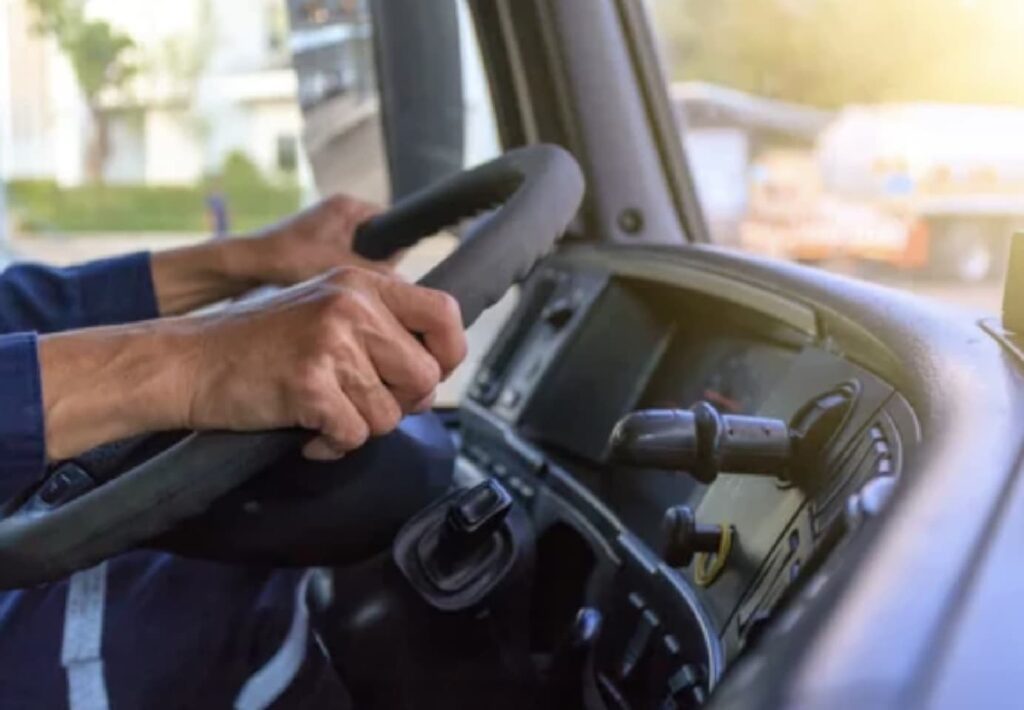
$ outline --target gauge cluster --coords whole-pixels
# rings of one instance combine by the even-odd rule
[[[791,349],[730,333],[702,334],[682,331],[677,334],[665,356],[660,370],[652,380],[639,405],[645,408],[689,408],[702,401],[708,402],[724,414],[754,414],[793,361],[794,353]]]

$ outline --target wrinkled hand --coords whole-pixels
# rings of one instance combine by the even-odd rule
[[[152,278],[160,315],[165,316],[186,313],[199,307],[234,297],[261,286],[289,286],[318,276],[334,268],[352,266],[389,273],[397,258],[382,262],[368,261],[353,252],[354,237],[359,226],[379,211],[377,207],[350,197],[335,195],[277,224],[245,237],[212,241],[180,248],[155,252],[151,257]]]
[[[390,271],[394,260],[379,262],[366,260],[353,252],[354,235],[359,226],[380,211],[379,207],[344,195],[333,195],[302,212],[266,229],[255,241],[254,247],[260,251],[265,273],[263,281],[280,285],[289,285],[309,279],[336,267],[353,266],[381,271]]]
[[[343,268],[284,292],[262,304],[239,306],[199,320],[192,340],[193,363],[185,428],[200,430],[222,428],[245,430],[302,427],[319,433],[304,449],[305,456],[317,459],[334,459],[362,445],[368,437],[393,431],[403,415],[430,408],[437,385],[462,361],[467,348],[457,301],[445,293],[410,284],[388,275],[355,268]],[[294,268],[315,268],[311,262]],[[317,240],[316,234],[302,238]]]

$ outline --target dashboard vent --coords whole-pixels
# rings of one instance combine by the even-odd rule
[[[825,466],[829,472],[828,483],[818,492],[812,505],[812,522],[816,533],[826,528],[841,512],[849,495],[856,491],[869,479],[881,476],[894,476],[898,474],[899,459],[898,438],[890,420],[884,416],[873,421],[842,450],[829,456]]]

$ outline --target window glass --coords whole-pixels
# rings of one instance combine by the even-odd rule
[[[712,236],[721,244],[767,256],[802,262],[908,289],[979,313],[998,310],[1009,235],[1024,225],[1024,72],[1017,71],[1024,24],[1024,4],[1015,0],[648,0],[693,178]]]
[[[364,0],[180,0],[152,4],[135,0],[5,0],[0,7],[0,250],[1,260],[23,259],[62,264],[142,249],[160,249],[205,240],[226,221],[231,233],[240,235],[277,220],[329,193],[343,192],[385,205],[388,200],[388,175],[382,140],[370,17]],[[475,36],[465,8],[460,6],[463,101],[467,165],[493,157],[499,149]],[[69,47],[51,30],[57,17],[37,14],[40,6],[55,12],[78,12],[100,38],[101,47]],[[455,239],[442,237],[411,251],[399,269],[413,279],[450,251]],[[498,325],[493,314],[472,336],[474,361]],[[452,402],[466,379],[461,372],[440,399]]]

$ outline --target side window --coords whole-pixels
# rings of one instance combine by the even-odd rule
[[[0,21],[0,219],[4,226],[0,257],[64,264],[140,249],[159,249],[204,240],[226,221],[230,233],[243,233],[278,220],[328,193],[343,192],[384,205],[389,199],[388,162],[384,153],[371,17],[366,0],[179,0],[157,4],[125,0],[82,3],[71,1],[6,0]],[[459,18],[461,52],[466,165],[486,160],[499,150],[472,23],[460,0]],[[440,238],[413,249],[399,269],[413,279],[453,249],[456,240]],[[78,12],[102,43],[99,52],[62,41],[55,29],[64,13]],[[474,357],[478,355],[496,326],[472,335]],[[458,395],[464,378],[458,377],[441,398],[450,402]]]
[[[713,238],[721,244],[775,258],[797,261],[914,291],[972,311],[998,311],[1009,236],[1024,225],[1024,151],[1019,137],[1024,131],[1024,103],[1020,73],[1006,68],[1016,65],[1024,17],[1016,1],[908,0],[647,0],[669,81],[669,93],[678,112],[691,172]]]

